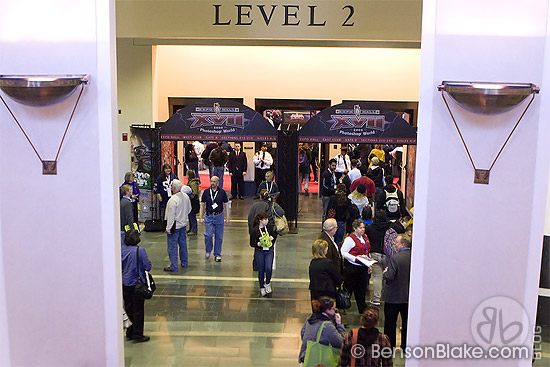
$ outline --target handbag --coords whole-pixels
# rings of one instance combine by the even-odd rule
[[[135,285],[134,292],[135,296],[142,299],[148,299],[152,298],[153,294],[156,289],[156,285],[154,280],[151,274],[147,271],[145,271],[146,282],[143,283],[139,274],[139,245],[136,249],[137,258],[138,280],[137,284]]]
[[[272,210],[276,229],[279,235],[283,235],[288,233],[289,231],[288,222],[285,215],[279,216],[277,214],[274,207],[274,203],[272,203]]]
[[[326,217],[327,219],[330,218],[335,218],[336,216],[336,212],[334,208],[329,208],[331,209],[328,209]]]
[[[351,296],[349,292],[342,286],[337,289],[336,300],[337,308],[345,310],[350,308],[351,306]]]
[[[314,367],[319,365],[329,367],[337,367],[339,362],[340,354],[340,348],[335,348],[329,345],[324,345],[319,342],[323,328],[328,321],[324,321],[320,327],[315,341],[307,341],[306,350],[303,367]]]

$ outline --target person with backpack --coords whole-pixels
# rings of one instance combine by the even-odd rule
[[[307,143],[299,143],[299,155],[298,159],[299,167],[299,193],[302,193],[302,183],[305,179],[304,191],[306,196],[308,196],[309,185],[310,167],[311,155],[311,151]]]
[[[404,197],[402,192],[395,187],[393,183],[393,176],[387,175],[385,178],[386,185],[380,193],[377,200],[376,205],[376,209],[385,209],[387,218],[392,221],[400,219],[400,218],[408,215],[406,210]]]
[[[228,160],[228,156],[227,152],[223,148],[223,142],[218,142],[216,148],[212,150],[209,156],[209,160],[211,164],[212,168],[212,176],[217,176],[219,179],[219,187],[223,189],[224,178],[225,166]]]
[[[208,167],[209,175],[210,179],[213,175],[213,169],[212,164],[210,161],[210,155],[213,150],[217,148],[218,144],[215,142],[211,141],[211,142],[207,144],[201,155],[202,161],[203,159],[203,164],[207,166]]]
[[[371,302],[372,305],[379,306],[382,290],[382,278],[384,262],[384,254],[383,243],[385,234],[389,228],[393,228],[398,234],[406,232],[400,222],[392,222],[388,221],[384,210],[376,210],[373,224],[366,227],[365,232],[370,241],[370,254],[371,258],[377,261],[372,267],[373,296]]]

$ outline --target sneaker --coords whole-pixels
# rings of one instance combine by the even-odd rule
[[[222,262],[222,260],[221,256],[216,256],[215,259],[216,262]]]
[[[167,266],[166,268],[165,266],[163,270],[169,272],[173,272],[173,271],[170,266]]]
[[[375,306],[380,306],[380,302],[376,300],[371,300],[370,303]]]
[[[266,290],[265,288],[261,288],[260,291],[260,295],[261,297],[265,297],[267,293],[266,294]]]
[[[205,259],[209,259],[211,255],[210,253],[206,253],[205,255]]]
[[[272,293],[272,289],[270,285],[270,283],[267,283],[264,285],[266,293],[268,294]]]

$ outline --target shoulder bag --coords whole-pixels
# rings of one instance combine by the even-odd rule
[[[275,203],[272,203],[272,207],[273,217],[275,223],[276,229],[279,235],[283,235],[288,233],[289,229],[288,222],[285,215],[279,216],[278,215],[274,207]]]
[[[139,274],[139,245],[136,249],[137,260],[138,280],[137,284],[136,284],[134,289],[134,293],[138,298],[147,299],[152,298],[153,294],[156,289],[156,285],[154,280],[152,276],[149,272],[145,271],[146,283],[143,283]]]
[[[338,365],[340,354],[340,348],[335,348],[329,345],[324,345],[320,343],[320,339],[324,325],[330,321],[324,321],[320,327],[317,334],[315,341],[308,340],[307,343],[305,356],[304,360],[303,367],[315,367],[319,365],[329,367],[337,367]]]

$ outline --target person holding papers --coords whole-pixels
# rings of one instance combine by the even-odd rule
[[[359,313],[361,315],[367,306],[365,299],[370,277],[370,272],[369,268],[373,261],[369,258],[370,250],[370,243],[368,238],[365,234],[365,226],[362,220],[357,219],[352,224],[353,231],[344,241],[341,248],[341,252],[344,259],[344,268],[343,272],[344,278],[344,285],[347,290],[355,295],[355,297]]]

